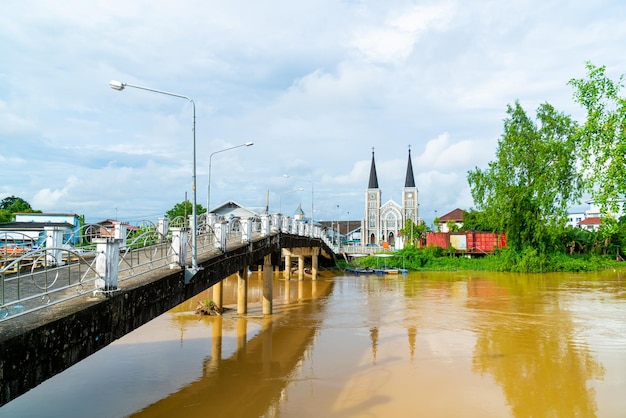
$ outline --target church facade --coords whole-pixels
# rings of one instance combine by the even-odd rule
[[[407,220],[411,219],[414,223],[419,223],[419,211],[418,190],[415,184],[411,158],[411,152],[409,147],[407,168],[405,182],[402,191],[402,203],[398,204],[392,200],[382,203],[382,192],[378,184],[375,162],[374,150],[372,150],[372,159],[368,186],[365,192],[365,216],[361,223],[361,242],[365,245],[369,244],[401,247],[403,242],[400,232],[404,227]]]

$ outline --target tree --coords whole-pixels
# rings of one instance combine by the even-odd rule
[[[490,162],[486,170],[477,169],[468,172],[468,180],[477,209],[484,212],[484,221],[498,232],[504,232],[507,237],[507,246],[515,251],[532,248],[544,253],[551,246],[555,246],[558,233],[565,225],[567,218],[567,210],[571,202],[581,197],[581,181],[575,165],[575,137],[577,125],[570,117],[558,112],[548,103],[540,105],[537,110],[538,126],[528,116],[517,101],[514,106],[507,106],[507,117],[504,122],[504,132],[498,143],[495,161]]]
[[[427,232],[429,228],[424,222],[414,223],[412,219],[410,218],[406,220],[404,228],[401,229],[400,232],[406,241],[411,245],[415,246],[415,242],[420,242],[422,235]]]
[[[14,213],[23,212],[42,212],[33,210],[30,204],[22,198],[14,196],[10,196],[5,198],[0,201],[0,223],[7,223],[11,222],[14,218]]]
[[[485,214],[482,212],[477,211],[473,209],[469,209],[471,210],[465,212],[463,216],[463,224],[460,229],[462,231],[478,231],[489,232],[494,231],[494,227],[487,222]]]
[[[584,175],[585,185],[604,212],[611,210],[617,212],[618,208],[618,199],[623,198],[626,193],[626,98],[618,94],[623,86],[624,75],[620,76],[619,80],[615,82],[609,79],[605,73],[605,66],[597,67],[588,61],[586,65],[587,71],[586,78],[569,80],[569,84],[575,88],[574,98],[587,112],[586,120],[579,133],[579,155]]]
[[[192,215],[192,211],[193,205],[191,201],[187,200],[179,203],[176,203],[172,209],[168,210],[165,214],[170,220],[180,217],[184,219],[186,224],[189,215]],[[206,212],[206,209],[204,208],[200,204],[196,204],[196,214],[198,215]]]
[[[27,212],[32,211],[31,205],[23,199],[19,197],[14,196],[10,196],[5,198],[0,201],[0,209],[6,210],[12,213],[21,212]]]

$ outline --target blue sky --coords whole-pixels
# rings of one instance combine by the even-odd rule
[[[612,79],[626,72],[626,1],[589,0],[357,1],[154,1],[55,1],[3,0],[0,17],[0,198],[16,194],[43,211],[79,213],[94,221],[114,217],[131,222],[155,219],[192,192],[192,107],[186,100],[129,88],[120,93],[107,86],[111,79],[190,96],[196,104],[197,200],[206,207],[210,153],[252,140],[255,145],[215,154],[211,161],[211,207],[230,199],[247,206],[262,208],[269,194],[270,210],[292,214],[300,202],[308,217],[311,202],[310,183],[296,179],[313,180],[316,220],[357,220],[363,217],[372,146],[376,151],[378,177],[384,200],[400,200],[410,144],[416,181],[420,194],[420,215],[427,220],[459,207],[466,209],[473,205],[465,174],[493,160],[507,105],[518,100],[530,115],[544,101],[580,120],[583,111],[573,103],[569,79],[585,75],[585,61],[604,66]]]

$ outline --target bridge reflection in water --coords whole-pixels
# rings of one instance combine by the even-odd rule
[[[289,382],[288,377],[302,360],[313,343],[324,316],[325,300],[332,291],[334,280],[301,281],[282,280],[275,284],[278,291],[275,315],[260,317],[260,305],[257,313],[252,307],[248,317],[239,317],[226,313],[223,317],[215,316],[207,319],[211,324],[211,355],[204,361],[202,377],[138,412],[132,417],[172,417],[176,416],[195,417],[205,417],[209,415],[224,417],[262,417],[271,406],[272,401],[279,398]],[[236,347],[233,353],[224,358],[224,332],[235,331]],[[199,298],[194,298],[172,311],[187,312]],[[248,324],[262,326],[249,340]],[[173,321],[180,320],[182,328],[189,317],[175,315]],[[234,288],[230,279],[225,287]],[[254,280],[255,273],[250,280]]]

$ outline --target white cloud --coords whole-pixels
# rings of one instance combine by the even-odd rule
[[[4,1],[0,21],[0,162],[4,176],[0,194],[22,196],[37,209],[80,213],[96,219],[114,216],[117,207],[121,218],[157,217],[191,191],[192,152],[191,105],[179,98],[133,89],[117,92],[107,86],[112,79],[191,96],[196,104],[197,174],[198,202],[206,200],[209,155],[218,149],[251,140],[255,147],[224,153],[214,160],[212,201],[232,200],[263,207],[267,190],[274,197],[295,187],[282,174],[315,180],[315,207],[321,217],[362,217],[364,190],[368,181],[371,147],[375,147],[379,181],[385,198],[399,199],[406,168],[407,146],[411,146],[422,215],[472,205],[466,180],[466,171],[492,160],[507,105],[518,99],[531,115],[539,103],[548,101],[560,109],[581,115],[571,99],[570,77],[582,77],[586,59],[607,67],[615,79],[626,67],[623,46],[626,35],[626,4],[618,0],[537,0],[448,2],[391,0],[386,2],[278,1],[271,7],[261,2],[183,0],[175,4],[163,1],[50,2]],[[298,193],[291,197],[308,206],[308,193]]]

